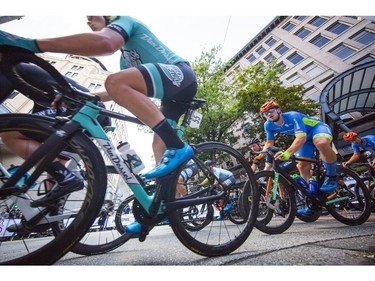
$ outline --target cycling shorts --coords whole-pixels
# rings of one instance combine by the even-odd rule
[[[323,123],[319,123],[319,124],[315,126],[312,130],[307,136],[307,140],[301,149],[294,154],[298,157],[303,157],[314,158],[315,152],[315,147],[313,143],[313,139],[317,137],[325,137],[332,141],[332,132],[330,128],[327,124]]]
[[[182,62],[175,65],[170,65],[158,63],[148,63],[136,66],[136,68],[140,70],[145,80],[147,87],[147,95],[151,98],[156,98],[161,100],[161,105],[160,110],[166,118],[178,122],[179,118],[189,109],[188,104],[181,104],[177,101],[188,102],[194,98],[197,91],[197,83],[195,74],[189,63]]]

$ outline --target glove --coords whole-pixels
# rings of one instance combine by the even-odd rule
[[[30,39],[22,37],[17,36],[0,30],[0,45],[6,45],[18,47],[28,50],[34,53],[38,53],[42,52],[39,48],[37,44],[35,39]]]
[[[263,155],[262,154],[258,154],[258,155],[254,157],[254,159],[259,161],[263,159]]]
[[[280,159],[280,160],[285,161],[289,160],[289,159],[291,155],[288,151],[281,151],[276,154],[281,156]]]

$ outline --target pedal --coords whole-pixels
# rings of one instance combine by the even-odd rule
[[[147,226],[142,225],[141,229],[141,233],[139,235],[139,240],[140,242],[144,242],[147,236],[152,228],[153,227]]]

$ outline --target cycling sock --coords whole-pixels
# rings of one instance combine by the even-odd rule
[[[46,171],[48,173],[54,178],[59,185],[61,184],[63,185],[72,180],[76,178],[63,164],[58,161],[54,161]]]
[[[336,167],[337,161],[336,161],[332,163],[328,163],[323,161],[323,164],[326,169],[326,172],[327,176],[332,177],[336,176]]]
[[[164,119],[158,124],[154,127],[152,129],[155,133],[159,135],[159,136],[164,142],[167,148],[181,148],[185,145],[177,135],[175,131],[166,119]]]

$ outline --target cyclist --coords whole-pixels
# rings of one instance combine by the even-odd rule
[[[198,169],[197,165],[193,160],[189,160],[189,162],[187,164],[181,172],[179,177],[178,182],[176,189],[176,198],[178,198],[187,194],[187,192],[186,185],[189,179],[190,179],[198,173]]]
[[[226,189],[236,183],[236,180],[232,172],[229,171],[221,168],[214,167],[214,162],[211,160],[206,160],[204,163],[206,167],[208,167],[209,171],[214,174],[214,176],[218,179],[215,179],[214,184],[214,185],[218,185],[219,189]],[[232,207],[233,206],[233,202],[232,201],[228,204],[227,204],[223,210],[225,212],[229,211]],[[200,185],[204,185],[208,183],[209,183],[209,178],[205,178],[200,184]],[[219,217],[218,215],[217,220],[221,220],[221,219],[220,215]],[[220,185],[217,184],[219,184],[218,180],[220,181]]]
[[[152,178],[166,175],[175,169],[180,164],[193,155],[193,148],[188,144],[182,142],[170,124],[177,122],[180,116],[187,110],[187,106],[178,105],[173,102],[174,100],[189,101],[194,98],[197,88],[196,76],[188,61],[175,54],[164,44],[141,22],[129,16],[87,16],[88,24],[93,32],[78,34],[56,38],[42,39],[31,39],[20,37],[0,31],[0,45],[10,45],[24,48],[35,53],[44,52],[50,52],[67,53],[86,56],[96,56],[112,54],[118,50],[121,50],[120,64],[122,71],[109,75],[105,81],[106,92],[98,93],[102,101],[112,100],[124,107],[154,131],[153,149],[158,166],[143,175],[147,178]],[[156,106],[149,98],[161,98],[161,110]],[[61,197],[64,191],[60,188],[54,193]]]
[[[251,150],[254,152],[258,152],[262,151],[262,147],[258,138],[251,138],[248,142],[249,145]],[[252,165],[251,167],[254,172],[258,170],[260,162],[263,158],[263,154],[257,154],[256,156],[252,157],[251,158]],[[268,153],[266,158],[264,170],[271,170],[272,168],[272,160],[273,162],[272,155],[271,157]]]
[[[349,160],[345,162],[343,162],[343,166],[346,167],[350,164],[355,162],[359,160],[361,156],[360,150],[363,149],[367,150],[371,150],[372,154],[372,160],[370,164],[374,169],[375,167],[375,158],[373,152],[374,147],[375,149],[375,135],[369,135],[362,137],[361,137],[355,132],[348,132],[343,135],[343,139],[352,143],[353,154]]]
[[[267,136],[267,140],[263,149],[264,151],[269,147],[274,145],[274,141],[275,133],[282,133],[296,136],[290,147],[283,151],[277,153],[274,158],[277,160],[287,161],[293,153],[298,157],[314,158],[314,147],[319,150],[326,172],[327,176],[323,184],[320,189],[324,192],[329,192],[335,190],[337,186],[336,171],[336,165],[337,161],[336,154],[331,147],[332,135],[331,128],[320,120],[295,111],[282,113],[279,104],[271,100],[263,104],[260,108],[260,113],[268,120],[264,123],[264,127]],[[308,182],[311,175],[311,165],[309,162],[299,161],[297,167],[303,179]],[[299,213],[306,214],[312,213],[309,208],[298,210]]]

